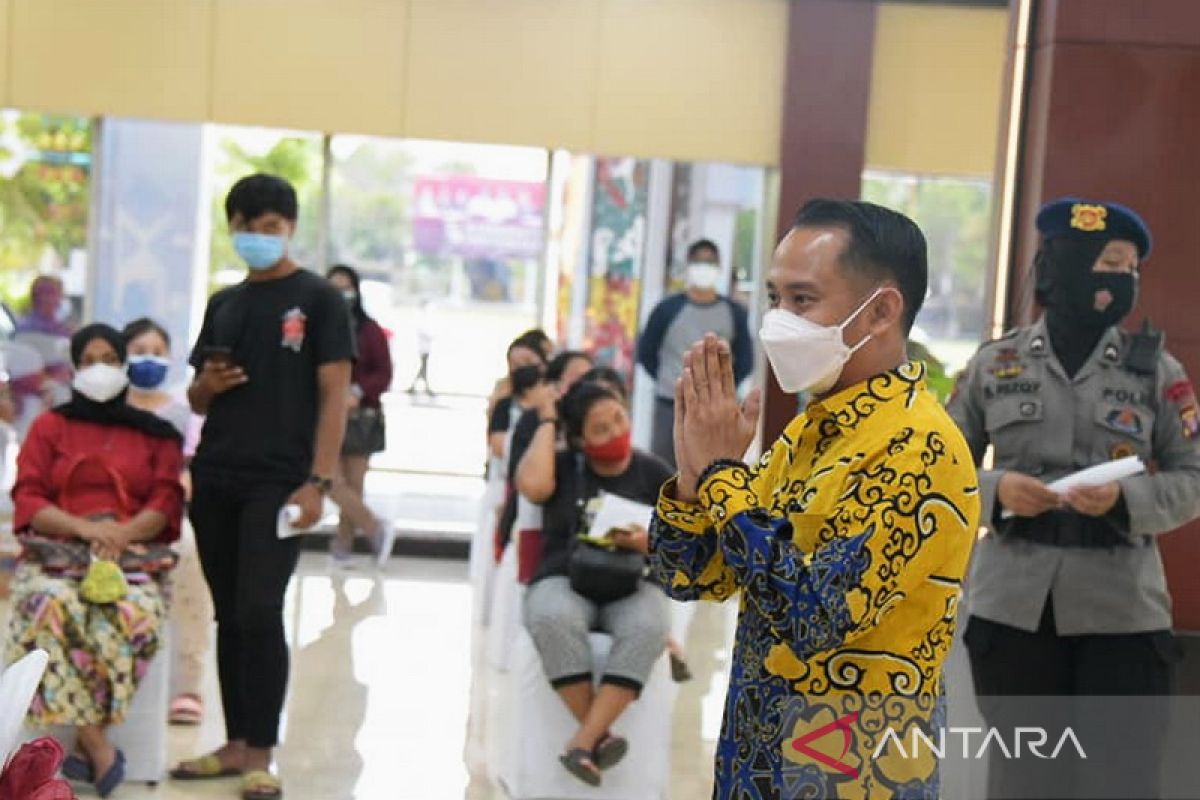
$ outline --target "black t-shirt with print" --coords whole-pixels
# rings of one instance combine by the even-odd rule
[[[328,281],[308,271],[299,270],[281,279],[263,282],[245,282],[218,292],[210,299],[190,363],[198,370],[203,367],[205,347],[229,347],[233,362],[245,370],[249,382],[213,398],[191,468],[197,475],[224,474],[256,480],[302,483],[311,471],[319,406],[318,366],[354,359],[354,338],[344,298]]]
[[[635,449],[629,467],[620,476],[606,477],[597,475],[584,464],[581,483],[580,465],[584,458],[575,451],[561,452],[555,458],[555,491],[543,505],[542,559],[533,578],[534,582],[546,577],[567,574],[571,547],[583,524],[578,503],[580,498],[587,500],[602,492],[612,494],[641,504],[654,505],[657,501],[661,487],[674,474],[669,466],[656,456]],[[647,519],[643,524],[648,527],[651,520]]]

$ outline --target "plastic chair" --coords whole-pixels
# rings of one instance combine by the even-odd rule
[[[613,727],[614,732],[630,740],[630,752],[618,766],[604,773],[603,785],[595,789],[581,782],[564,769],[557,758],[578,725],[548,682],[532,640],[522,625],[515,638],[507,686],[510,696],[506,729],[497,757],[495,777],[512,800],[666,800],[669,795],[669,779],[673,708],[679,689],[670,679],[667,655],[663,655],[656,664],[640,698],[631,705]],[[611,644],[610,636],[595,632],[590,636],[597,676],[601,671]]]

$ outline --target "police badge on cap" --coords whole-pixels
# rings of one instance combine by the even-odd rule
[[[1089,238],[1105,241],[1117,239],[1131,241],[1137,249],[1140,261],[1145,261],[1150,254],[1152,241],[1148,226],[1131,208],[1112,202],[1091,200],[1073,197],[1064,197],[1049,202],[1043,206],[1036,218],[1036,227],[1047,240],[1062,237]]]

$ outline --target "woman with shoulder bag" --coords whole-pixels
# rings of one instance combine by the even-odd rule
[[[524,600],[524,623],[539,652],[547,678],[581,726],[559,759],[574,776],[591,785],[600,785],[601,771],[612,767],[626,754],[628,743],[609,729],[639,694],[668,641],[669,617],[666,596],[643,578],[648,533],[642,523],[611,531],[605,547],[583,540],[606,494],[652,506],[671,471],[663,461],[631,447],[629,412],[614,393],[593,383],[576,384],[559,403],[559,413],[570,449],[556,453],[556,418],[544,418],[517,471],[516,487],[527,499],[544,507],[542,558]],[[592,683],[593,664],[588,634],[595,627],[611,635],[613,642],[597,692]]]
[[[361,295],[361,280],[357,271],[347,265],[334,265],[326,275],[334,286],[342,291],[348,305],[355,330],[357,357],[353,367],[349,417],[340,460],[340,471],[330,495],[341,511],[338,528],[331,545],[331,554],[336,564],[345,564],[351,556],[356,533],[367,536],[380,566],[390,557],[396,534],[394,524],[375,515],[363,502],[364,485],[371,455],[386,450],[386,430],[380,397],[391,387],[393,367],[387,338],[379,324],[366,314]]]
[[[36,419],[17,458],[13,527],[23,546],[22,561],[15,576],[5,655],[9,664],[38,647],[50,653],[49,665],[30,710],[31,722],[38,726],[64,725],[76,727],[76,751],[62,768],[69,778],[92,781],[101,797],[107,797],[124,778],[125,758],[106,738],[106,729],[123,721],[140,680],[158,650],[166,611],[160,582],[175,562],[169,545],[179,537],[183,502],[181,436],[169,422],[127,404],[126,347],[120,332],[106,325],[91,325],[71,339],[71,358],[76,370],[71,400]]]

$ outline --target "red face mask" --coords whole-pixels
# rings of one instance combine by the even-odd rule
[[[584,447],[583,451],[588,458],[594,461],[604,463],[613,463],[622,461],[630,455],[632,448],[631,431],[627,430],[624,434],[614,437],[602,445],[595,446],[591,445]]]

